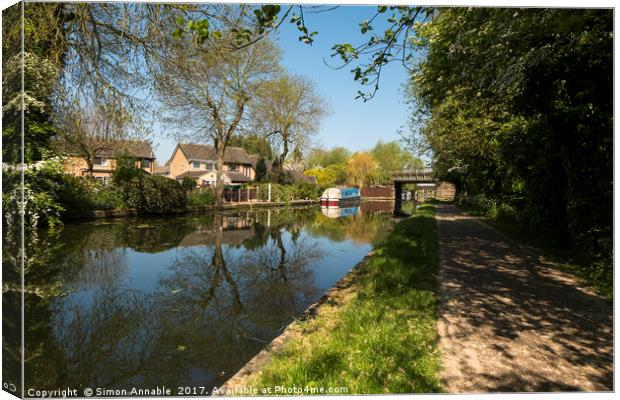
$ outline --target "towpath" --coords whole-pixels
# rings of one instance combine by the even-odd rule
[[[465,216],[453,205],[439,205],[437,214],[440,249],[440,282],[441,300],[438,327],[440,348],[443,355],[442,379],[446,391],[452,393],[472,392],[541,391],[605,391],[613,389],[613,339],[612,306],[567,274],[560,272],[534,250],[516,243],[474,217]]]

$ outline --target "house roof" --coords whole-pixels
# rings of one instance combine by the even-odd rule
[[[253,180],[251,178],[246,176],[242,173],[234,171],[226,171],[225,173],[229,178],[232,182],[249,182]]]
[[[145,140],[126,140],[122,141],[111,142],[96,153],[96,157],[115,158],[122,152],[127,152],[132,156],[136,158],[140,158],[155,159],[155,156],[151,146],[151,143]],[[84,157],[81,151],[65,143],[61,143],[62,149],[67,152],[68,155],[79,157]]]
[[[290,172],[294,180],[300,182],[307,182],[317,184],[318,182],[317,178],[314,176],[309,176],[305,175],[302,171],[289,169],[290,170],[285,170],[289,172]]]
[[[154,169],[154,174],[162,174],[166,175],[170,174],[170,166],[168,165],[164,165],[162,166],[155,166]]]
[[[231,182],[251,182],[252,180],[251,178],[246,176],[242,173],[234,171],[225,171],[224,174],[229,178]],[[214,173],[214,171],[187,171],[175,177],[179,180],[187,177],[198,178],[206,174]]]
[[[215,146],[189,143],[179,143],[178,146],[185,155],[188,160],[216,160]],[[252,160],[245,150],[239,147],[232,147],[230,146],[225,148],[224,162],[229,163],[248,164],[252,164]]]
[[[195,178],[198,178],[206,174],[213,172],[214,171],[207,171],[203,170],[201,171],[187,171],[177,176],[176,175],[176,179],[181,179],[187,176]]]
[[[285,163],[284,167],[284,171],[289,172],[295,181],[303,182],[307,182],[316,184],[319,182],[315,176],[309,176],[305,175],[302,171],[292,168],[287,164]],[[249,155],[249,157],[252,162],[253,167],[256,169],[257,164],[261,157],[255,154],[253,155]],[[272,171],[273,167],[273,160],[265,159],[266,172],[268,173]]]
[[[148,141],[140,140],[134,140],[132,141],[125,141],[121,142],[116,146],[112,147],[112,146],[98,153],[99,156],[108,157],[115,157],[120,153],[118,152],[126,151],[134,157],[141,158],[155,158],[151,145]]]

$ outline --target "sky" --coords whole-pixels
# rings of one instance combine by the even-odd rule
[[[360,99],[355,99],[358,90],[368,90],[353,80],[350,66],[337,70],[326,65],[325,61],[334,67],[338,65],[339,57],[331,57],[332,52],[331,47],[337,43],[350,43],[356,45],[368,40],[368,36],[360,33],[359,22],[371,18],[376,10],[376,6],[342,6],[334,10],[315,14],[304,12],[304,18],[309,31],[318,31],[313,44],[308,45],[298,41],[299,33],[294,25],[287,23],[283,24],[277,37],[277,41],[283,51],[282,63],[288,72],[305,76],[314,81],[318,91],[327,101],[331,113],[323,119],[318,133],[315,138],[316,144],[327,148],[342,146],[354,151],[371,149],[378,140],[388,141],[399,139],[398,130],[407,123],[408,107],[404,101],[403,85],[407,80],[407,71],[397,62],[384,67],[381,78],[379,90],[373,99],[366,102]],[[165,163],[171,155],[177,141],[167,137],[160,127],[156,127],[154,143],[156,156],[159,164]],[[375,31],[381,31],[381,26],[376,24]]]

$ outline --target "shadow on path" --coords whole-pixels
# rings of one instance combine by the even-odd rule
[[[476,218],[462,215],[455,206],[439,204],[437,213],[441,263],[440,278],[441,301],[438,328],[444,367],[442,379],[447,392],[569,391],[607,391],[613,388],[613,338],[612,305],[599,297],[590,289],[580,286],[574,278],[557,270],[540,256],[515,243]]]

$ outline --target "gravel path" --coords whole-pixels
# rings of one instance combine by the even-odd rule
[[[559,271],[531,249],[516,243],[474,217],[465,216],[454,206],[440,205],[437,212],[441,265],[440,269],[441,295],[440,313],[438,325],[439,345],[443,355],[443,367],[442,379],[446,391],[451,393],[470,392],[589,391],[607,391],[613,389],[613,340],[612,305],[595,295],[593,291],[578,284],[575,279]]]

